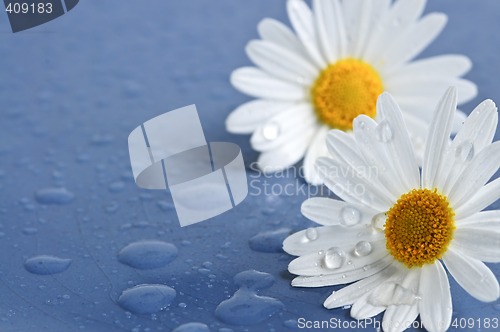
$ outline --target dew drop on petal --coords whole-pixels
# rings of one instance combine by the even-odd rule
[[[262,133],[263,137],[267,140],[273,140],[277,138],[280,134],[280,128],[278,124],[274,122],[271,122],[267,124],[262,128]]]
[[[326,251],[325,255],[323,259],[324,266],[329,269],[337,269],[344,265],[344,264],[346,260],[346,256],[345,252],[341,249],[337,247],[332,247]]]
[[[306,233],[306,238],[311,241],[313,241],[317,239],[318,237],[317,229],[312,227],[307,229],[305,235]]]
[[[387,217],[385,213],[381,213],[374,215],[371,222],[372,226],[375,230],[379,232],[383,232],[385,228],[385,224],[386,220]]]
[[[370,242],[364,241],[360,241],[355,245],[354,250],[355,254],[359,256],[365,256],[369,255],[372,251],[372,244],[371,246]]]
[[[473,143],[468,140],[466,140],[457,146],[455,150],[455,155],[457,159],[463,162],[470,161],[474,156],[474,147]]]
[[[376,128],[376,136],[377,140],[383,143],[386,143],[390,141],[393,137],[393,133],[390,124],[385,120],[381,122],[380,122]]]
[[[351,226],[355,225],[359,223],[361,218],[361,214],[359,210],[350,206],[346,206],[341,209],[340,214],[341,224],[345,226]]]

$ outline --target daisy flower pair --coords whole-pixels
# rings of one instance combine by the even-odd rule
[[[254,149],[261,152],[258,161],[259,167],[266,172],[278,171],[293,165],[303,158],[304,175],[307,182],[320,185],[321,180],[313,165],[317,157],[327,155],[325,140],[329,129],[338,129],[351,134],[353,121],[360,113],[378,119],[375,106],[377,98],[383,91],[388,91],[395,97],[402,109],[418,159],[422,157],[425,135],[432,116],[432,109],[448,86],[457,86],[459,91],[459,103],[468,101],[476,95],[476,85],[461,78],[471,67],[470,59],[459,55],[444,55],[416,61],[411,61],[436,38],[446,24],[446,15],[439,13],[431,13],[421,18],[426,0],[374,0],[312,0],[312,11],[303,0],[287,0],[287,10],[294,32],[285,25],[273,19],[265,19],[257,26],[261,39],[252,41],[246,47],[247,54],[257,67],[243,67],[233,72],[231,82],[241,92],[257,98],[238,107],[227,119],[226,126],[231,133],[252,134],[250,142]],[[456,112],[452,129],[457,130],[465,118],[463,112]]]
[[[497,108],[491,100],[484,101],[473,111],[452,141],[450,137],[457,100],[457,90],[450,87],[437,107],[427,138],[422,168],[418,166],[400,109],[392,97],[386,92],[379,97],[377,107],[379,122],[365,115],[358,116],[354,121],[353,136],[338,130],[331,130],[327,136],[327,145],[331,156],[318,158],[316,166],[327,187],[343,200],[311,197],[302,204],[302,214],[322,226],[301,231],[288,237],[282,245],[285,251],[298,257],[289,264],[289,272],[298,275],[291,284],[298,287],[316,287],[354,283],[331,294],[324,303],[325,308],[336,308],[351,305],[351,316],[356,319],[366,319],[385,311],[382,325],[385,331],[402,331],[412,324],[419,314],[424,327],[430,331],[444,331],[449,327],[452,317],[452,299],[447,275],[443,264],[461,287],[478,300],[489,302],[499,299],[499,284],[497,278],[483,262],[500,263],[500,210],[481,211],[500,198],[500,178],[487,183],[500,167],[500,141],[492,143],[498,122]]]

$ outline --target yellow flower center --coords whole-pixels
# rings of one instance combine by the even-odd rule
[[[437,190],[421,189],[414,189],[400,197],[392,208],[388,211],[385,226],[386,248],[393,257],[410,268],[416,266],[420,267],[441,258],[451,240],[455,228],[454,223],[454,212],[451,208],[446,196],[441,195]]]
[[[382,81],[378,73],[368,64],[362,61],[351,58],[346,58],[330,65],[322,71],[311,88],[312,101],[317,115],[322,122],[328,125],[332,128],[344,130],[351,130],[353,121],[359,114],[365,114],[373,118],[376,114],[376,102],[378,97],[383,91]]]

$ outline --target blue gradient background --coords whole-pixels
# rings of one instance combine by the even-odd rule
[[[42,26],[16,34],[11,33],[5,12],[0,17],[0,331],[147,331],[169,331],[181,324],[194,321],[206,323],[213,332],[225,327],[238,331],[289,331],[283,322],[303,317],[309,320],[349,319],[349,310],[326,310],[320,304],[336,287],[312,289],[295,289],[290,286],[291,276],[286,269],[291,257],[283,253],[264,253],[251,250],[247,241],[260,231],[287,228],[298,231],[310,224],[299,212],[304,196],[250,196],[236,208],[220,216],[193,226],[180,229],[168,192],[140,190],[135,186],[129,166],[127,136],[134,127],[155,116],[178,107],[196,103],[208,141],[231,141],[240,145],[247,165],[256,160],[258,154],[250,149],[247,136],[231,135],[225,132],[224,121],[231,110],[249,98],[235,91],[227,81],[232,69],[250,64],[244,53],[245,43],[257,36],[256,25],[264,17],[272,17],[287,22],[284,1],[255,0],[249,1],[220,0],[146,1],[107,0],[103,1],[82,1],[69,13]],[[461,108],[468,113],[486,97],[500,102],[499,18],[500,2],[493,0],[442,0],[429,3],[427,11],[442,11],[449,15],[449,22],[443,33],[421,56],[454,53],[466,54],[475,64],[467,77],[479,85],[479,97]],[[232,279],[236,273],[250,269],[271,273],[276,280],[273,286],[260,292],[284,302],[285,309],[257,326],[229,326],[214,318],[216,305],[238,290]],[[163,283],[176,289],[178,295],[171,306],[153,319],[148,315],[128,315],[114,302],[124,289],[141,283]],[[133,269],[118,262],[116,255],[126,244],[141,239],[158,239],[176,244],[179,250],[178,258],[163,269],[145,271]],[[500,316],[500,303],[484,304],[470,297],[452,280],[454,318],[491,318]],[[64,273],[46,276],[31,274],[23,268],[25,258],[48,254],[73,259],[72,265]],[[42,206],[35,201],[34,194],[38,189],[61,185],[74,193],[74,201],[66,205]],[[207,260],[212,263],[210,270],[217,277],[212,281],[199,270]],[[270,184],[296,184],[297,180],[292,177],[266,180]],[[124,189],[117,191],[108,189],[114,182],[124,182]],[[490,265],[496,275],[500,275],[500,265]],[[36,234],[29,234],[25,228],[37,228]]]

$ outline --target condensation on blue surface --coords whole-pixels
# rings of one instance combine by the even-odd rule
[[[292,331],[301,317],[309,320],[350,319],[348,309],[325,310],[321,304],[337,286],[313,289],[291,288],[287,267],[292,258],[276,249],[275,241],[267,247],[257,240],[281,229],[298,230],[312,225],[300,213],[300,205],[307,195],[300,191],[294,196],[255,194],[275,184],[303,186],[303,181],[292,176],[277,178],[258,177],[249,165],[258,157],[250,148],[247,137],[225,133],[224,120],[231,110],[249,98],[235,91],[227,81],[232,69],[251,64],[243,52],[245,44],[257,36],[256,25],[265,15],[288,22],[283,1],[254,0],[250,1],[219,0],[143,1],[106,0],[102,1],[82,1],[69,13],[45,25],[12,35],[5,14],[0,22],[0,70],[0,269],[0,331],[171,331],[181,325],[196,322],[206,325],[212,331]],[[240,145],[249,171],[250,191],[246,200],[231,211],[196,225],[180,229],[169,192],[138,190],[133,180],[128,158],[127,136],[137,125],[162,113],[193,103],[197,104],[207,140],[233,142]],[[468,77],[479,85],[479,97],[461,108],[467,112],[486,97],[500,102],[500,84],[498,52],[500,3],[495,0],[442,0],[429,3],[428,11],[445,11],[449,16],[449,23],[440,38],[425,52],[425,56],[453,52],[467,54],[475,65]],[[282,303],[284,308],[255,326],[237,326],[226,323],[215,317],[216,306],[234,295],[241,288],[232,281],[238,273],[253,269],[273,275],[274,283],[261,293]],[[165,241],[178,247],[177,258],[154,269],[137,269],[118,261],[119,252],[129,244],[145,240]],[[123,292],[143,284],[170,287],[177,293],[169,305],[151,300],[151,308],[163,308],[156,313],[135,314],[122,308],[118,302]],[[485,304],[471,298],[451,279],[455,318],[491,318],[500,316],[500,303]],[[46,275],[30,273],[25,267],[26,260],[42,255],[71,259],[71,264],[61,273]],[[205,331],[205,326],[183,325],[180,331]],[[500,275],[500,265],[489,264],[496,275]]]

